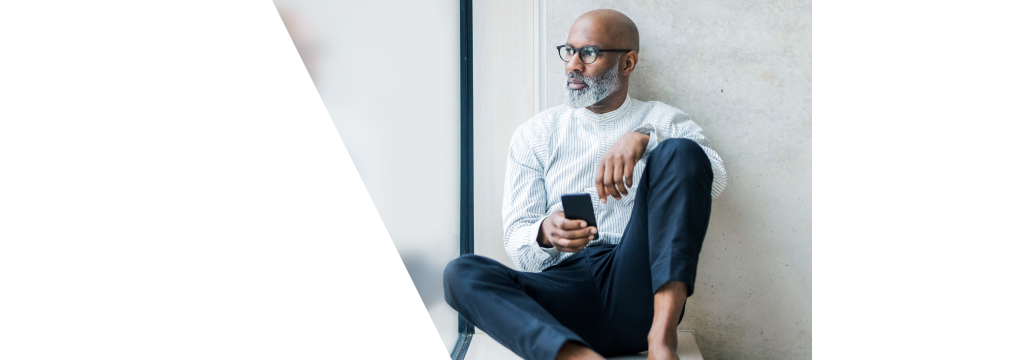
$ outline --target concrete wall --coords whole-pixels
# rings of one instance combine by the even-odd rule
[[[553,46],[564,43],[573,20],[586,11],[599,8],[616,9],[631,17],[638,25],[641,36],[640,62],[631,82],[630,95],[641,100],[658,100],[684,110],[700,125],[724,161],[730,178],[725,193],[714,201],[711,222],[698,271],[697,291],[688,303],[682,327],[695,329],[701,351],[707,359],[810,359],[811,340],[811,41],[810,0],[782,0],[767,2],[735,0],[667,1],[642,1],[546,0],[546,106],[562,103],[564,67]]]

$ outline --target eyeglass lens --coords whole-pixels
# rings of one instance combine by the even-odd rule
[[[598,52],[596,48],[592,46],[585,46],[579,49],[573,48],[566,46],[560,48],[560,55],[563,61],[570,61],[577,51],[578,52],[581,60],[585,63],[593,63],[596,59],[597,54]]]

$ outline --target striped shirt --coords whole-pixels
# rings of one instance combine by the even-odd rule
[[[701,133],[702,129],[680,110],[657,101],[643,102],[628,97],[620,108],[604,114],[597,114],[583,108],[575,109],[562,105],[543,111],[519,126],[512,137],[507,164],[503,203],[504,244],[511,260],[521,271],[536,272],[557,264],[573,254],[539,246],[537,236],[543,220],[554,212],[563,210],[560,197],[565,194],[588,193],[593,204],[600,237],[587,245],[619,243],[630,217],[637,187],[649,154],[661,140],[672,138],[688,138],[701,145],[709,159],[713,170],[712,197],[718,196],[724,189],[726,182],[726,173],[719,155],[709,147],[709,142]],[[632,188],[620,201],[608,195],[606,204],[600,203],[595,186],[596,173],[601,157],[620,137],[631,130],[650,134],[650,139],[642,159],[635,165]]]

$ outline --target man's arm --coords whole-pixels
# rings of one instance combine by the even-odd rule
[[[608,196],[620,199],[628,194],[628,188],[632,186],[633,180],[634,167],[643,156],[648,143],[652,139],[650,135],[641,133],[634,130],[622,136],[607,151],[599,163],[595,183],[597,194],[602,203],[606,203]]]
[[[522,271],[537,272],[554,264],[562,252],[552,248],[543,248],[538,241],[542,241],[541,232],[544,219],[556,211],[563,210],[558,206],[547,207],[546,190],[543,177],[544,167],[536,155],[528,137],[528,126],[522,126],[514,134],[511,142],[507,164],[503,203],[504,237],[505,248],[512,262]]]
[[[724,167],[723,162],[717,152],[710,147],[710,142],[702,133],[702,129],[682,111],[675,109],[670,116],[642,124],[632,131],[649,134],[649,139],[641,159],[646,159],[651,151],[663,140],[674,138],[684,138],[692,140],[701,146],[708,158],[714,174],[711,193],[713,199],[719,196],[723,191],[727,182],[727,174]]]
[[[661,141],[672,138],[687,138],[699,144],[707,155],[710,162],[714,175],[711,194],[713,199],[721,194],[727,182],[727,175],[720,156],[710,146],[709,141],[702,134],[702,129],[684,113],[676,110],[672,115],[663,120],[643,123],[618,139],[606,153],[600,162],[595,180],[598,196],[602,202],[606,202],[608,196],[618,199],[628,194],[628,188],[632,186],[632,177],[635,164],[641,160],[645,160]]]

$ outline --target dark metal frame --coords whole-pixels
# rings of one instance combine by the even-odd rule
[[[596,46],[592,45],[587,45],[579,48],[575,48],[570,45],[564,44],[566,45],[560,45],[556,47],[558,53],[560,58],[566,62],[570,61],[571,57],[575,57],[579,50],[591,48],[595,51],[594,60],[590,62],[584,62],[580,54],[580,61],[587,64],[591,64],[596,61],[596,59],[601,52],[630,52],[633,50],[625,49],[600,49]],[[574,52],[569,59],[565,59],[561,53],[561,49],[566,47]]]
[[[474,243],[473,148],[472,41],[472,0],[460,0],[460,65],[461,95],[460,99],[461,113],[460,199],[460,255],[474,253]],[[459,314],[458,319],[459,336],[451,355],[452,360],[463,360],[475,331],[475,327]]]

